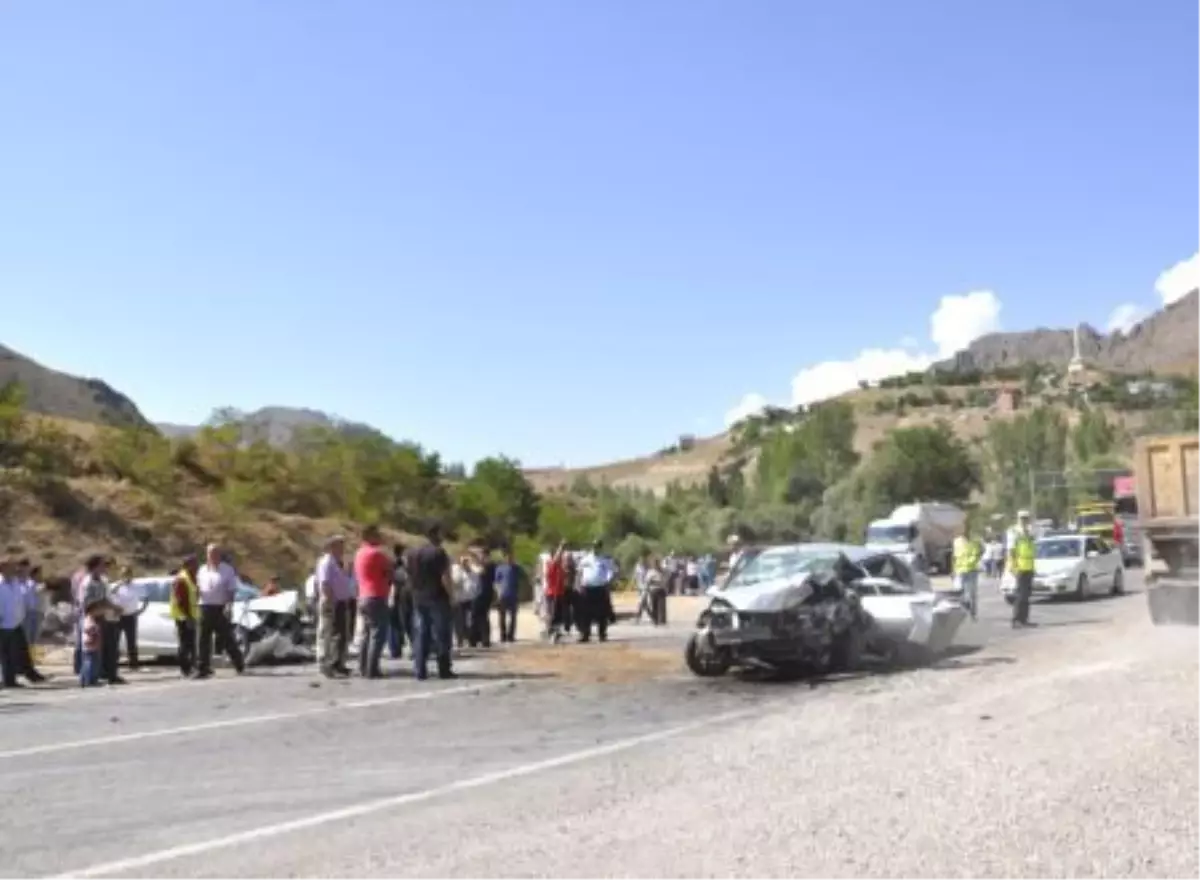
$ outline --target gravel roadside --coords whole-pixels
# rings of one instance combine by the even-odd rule
[[[426,801],[418,807],[389,809],[252,845],[207,852],[202,863],[165,862],[141,873],[150,876],[769,876],[1197,876],[1197,631],[1152,629],[1140,601],[1114,604],[1114,618],[1101,624],[1048,626],[1032,635],[916,672],[846,681],[830,686],[761,688],[750,717],[646,746]],[[703,701],[708,683],[679,682]],[[712,683],[714,697],[733,683]]]

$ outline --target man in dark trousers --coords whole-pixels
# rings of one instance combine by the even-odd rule
[[[584,556],[579,565],[582,589],[580,593],[581,611],[580,642],[586,642],[590,640],[592,628],[596,628],[598,637],[601,642],[607,641],[608,628],[610,623],[611,605],[610,591],[615,575],[615,567],[604,551],[602,542],[598,540],[593,545],[592,550]]]
[[[490,612],[495,596],[495,585],[496,565],[492,558],[490,547],[486,545],[479,550],[481,564],[479,578],[479,589],[471,610],[471,630],[468,642],[471,647],[490,647],[491,638]]]
[[[422,681],[428,679],[427,662],[431,652],[436,656],[439,679],[457,678],[451,666],[452,623],[452,602],[451,562],[442,545],[441,527],[434,525],[427,532],[428,543],[411,555],[410,583],[412,587],[414,628],[413,667],[415,679]]]
[[[516,562],[511,546],[505,549],[505,561],[495,568],[495,585],[497,596],[497,612],[501,643],[515,642],[516,627],[519,605],[519,586],[525,571]]]
[[[224,561],[219,546],[215,544],[209,544],[206,551],[206,562],[198,570],[196,579],[199,597],[199,610],[198,655],[197,678],[203,679],[211,677],[214,640],[219,637],[225,651],[239,676],[244,670],[244,659],[234,636],[229,615],[231,607],[235,599],[238,580],[235,570],[229,563]]]
[[[400,659],[406,641],[411,645],[412,599],[408,581],[408,564],[406,560],[406,547],[401,543],[396,543],[393,548],[394,567],[393,574],[393,587],[389,613],[390,622],[389,635],[389,653],[392,659]]]

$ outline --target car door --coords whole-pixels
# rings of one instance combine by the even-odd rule
[[[1085,554],[1084,565],[1087,577],[1089,592],[1097,592],[1107,588],[1111,581],[1106,575],[1105,555],[1099,539],[1093,537],[1088,537],[1085,542]]]
[[[173,651],[178,647],[174,623],[170,615],[169,596],[170,580],[156,579],[139,584],[139,591],[148,604],[138,620],[138,636],[139,646],[159,652]]]

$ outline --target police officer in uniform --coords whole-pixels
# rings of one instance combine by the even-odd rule
[[[1016,581],[1016,595],[1013,607],[1012,628],[1028,627],[1035,625],[1029,621],[1030,601],[1032,593],[1036,553],[1036,545],[1030,526],[1030,514],[1023,510],[1018,512],[1018,522],[1016,527],[1010,534],[1007,567],[1014,574]]]

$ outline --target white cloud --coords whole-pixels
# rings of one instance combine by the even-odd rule
[[[1189,258],[1177,263],[1160,274],[1155,284],[1155,288],[1162,299],[1164,305],[1168,305],[1177,301],[1192,291],[1200,287],[1200,251]]]
[[[966,348],[970,343],[984,335],[998,330],[1000,326],[999,314],[1001,310],[1001,303],[996,294],[988,289],[959,295],[943,296],[939,305],[930,318],[930,336],[937,349],[939,357],[947,358]]]
[[[874,383],[884,378],[926,368],[933,362],[931,355],[900,349],[869,349],[861,352],[852,360],[823,362],[801,370],[792,380],[792,406],[809,404],[837,396],[857,388],[862,381]]]
[[[747,394],[732,408],[725,414],[725,424],[727,428],[740,421],[750,416],[755,415],[763,410],[769,403],[764,396],[755,392]]]
[[[840,395],[856,388],[863,381],[875,383],[885,378],[927,368],[936,361],[953,355],[981,336],[999,329],[1001,302],[993,292],[984,290],[943,297],[930,318],[930,336],[935,348],[933,352],[921,352],[915,340],[902,340],[902,348],[862,350],[854,359],[824,362],[801,370],[792,380],[792,405],[808,404]]]
[[[879,348],[865,349],[852,359],[824,362],[802,369],[792,380],[791,406],[807,405],[852,391],[864,382],[874,384],[885,378],[928,368],[935,361],[951,356],[981,336],[999,329],[1001,302],[992,291],[983,290],[943,297],[930,318],[930,335],[934,350],[922,351],[918,341],[905,337],[898,348]],[[749,393],[725,415],[726,427],[760,411],[770,403],[761,393]]]
[[[910,336],[906,336],[901,339],[900,344],[903,348],[908,349],[918,348],[920,346],[920,342],[914,337]]]
[[[1111,314],[1106,323],[1106,331],[1110,333],[1118,331],[1126,334],[1138,323],[1146,317],[1147,312],[1142,306],[1131,303],[1126,303],[1117,307]]]

